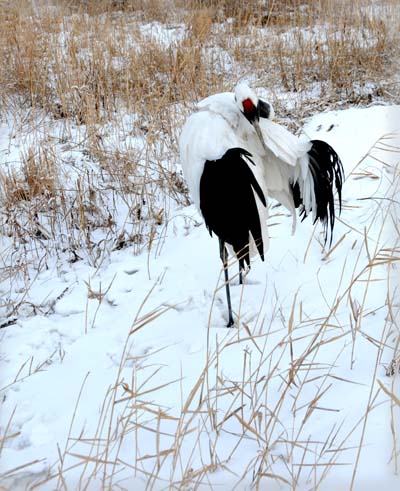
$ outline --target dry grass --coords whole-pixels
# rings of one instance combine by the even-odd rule
[[[274,90],[314,90],[313,83],[325,83],[318,89],[337,99],[350,94],[361,97],[363,84],[384,79],[395,67],[394,51],[397,45],[398,15],[395,2],[383,2],[377,7],[367,1],[349,4],[325,0],[302,2],[270,2],[265,6],[257,2],[192,2],[192,9],[170,3],[171,7],[162,19],[169,28],[180,26],[184,34],[168,45],[147,39],[139,29],[138,22],[160,21],[155,12],[165,12],[159,2],[75,2],[60,3],[57,8],[31,9],[29,1],[8,5],[2,12],[2,28],[3,65],[1,80],[8,93],[24,94],[30,104],[43,107],[57,117],[69,117],[86,124],[97,122],[102,115],[108,117],[122,105],[140,114],[158,115],[158,110],[172,102],[191,101],[214,91],[230,87],[237,76],[252,73],[259,84]],[[229,71],[221,57],[231,56]],[[376,86],[375,91],[385,91],[385,87]]]

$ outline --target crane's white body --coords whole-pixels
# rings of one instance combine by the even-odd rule
[[[312,178],[309,170],[307,153],[311,147],[311,142],[301,140],[282,127],[269,119],[261,118],[259,123],[265,145],[263,145],[254,128],[243,115],[236,102],[234,93],[220,93],[206,98],[198,104],[198,110],[187,119],[180,138],[181,164],[190,192],[195,204],[199,209],[199,184],[206,160],[219,160],[229,148],[241,147],[251,153],[254,164],[251,169],[266,195],[270,196],[282,203],[293,215],[293,232],[296,224],[296,216],[292,192],[289,183],[299,180],[304,206],[307,213],[315,208]],[[257,202],[263,226],[263,239],[266,251],[268,246],[267,210]]]
[[[228,310],[228,328],[234,324],[230,294],[226,245],[239,261],[239,278],[241,283],[243,270],[250,265],[250,257],[258,253],[263,261],[269,242],[267,219],[267,195],[277,199],[293,214],[293,233],[296,226],[296,207],[304,219],[311,212],[314,223],[318,218],[324,226],[326,243],[329,230],[331,238],[335,219],[334,187],[338,193],[340,208],[343,177],[343,168],[339,157],[330,145],[320,140],[305,141],[298,138],[271,120],[273,112],[271,106],[257,97],[247,85],[242,83],[237,85],[234,93],[224,93],[211,96],[200,102],[196,112],[188,118],[183,128],[180,140],[181,163],[191,196],[202,215],[211,236],[214,232],[219,237],[220,255],[224,270]]]

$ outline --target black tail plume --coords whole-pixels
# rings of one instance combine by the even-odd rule
[[[342,200],[342,188],[344,177],[344,173],[342,163],[339,157],[333,148],[325,142],[320,140],[311,140],[312,146],[308,153],[309,157],[309,167],[313,180],[316,206],[314,223],[319,219],[322,223],[324,227],[325,237],[325,245],[330,234],[330,245],[332,242],[332,236],[335,220],[334,194],[335,188],[337,192],[339,204],[339,213],[341,212]],[[301,204],[301,200],[297,183],[293,183],[292,188],[296,207]],[[304,219],[307,215],[306,210],[303,208],[300,215]]]
[[[335,151],[330,145],[323,141],[319,140],[311,140],[312,146],[308,153],[309,155],[309,167],[313,177],[316,202],[316,210],[314,223],[319,218],[323,224],[325,232],[325,244],[330,230],[330,245],[332,242],[332,236],[335,220],[334,195],[334,188],[336,188],[338,194],[339,208],[339,213],[341,212],[342,198],[342,187],[344,175],[343,167],[340,159]]]

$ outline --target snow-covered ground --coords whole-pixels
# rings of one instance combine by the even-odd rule
[[[393,358],[399,337],[398,271],[392,259],[399,256],[399,205],[394,194],[399,193],[400,106],[379,106],[318,114],[307,122],[303,131],[307,136],[328,141],[342,158],[346,174],[343,211],[336,223],[331,250],[322,248],[322,230],[308,220],[298,225],[296,236],[291,236],[291,220],[283,208],[271,203],[269,224],[271,239],[266,261],[255,260],[243,287],[233,280],[232,303],[240,328],[225,329],[227,311],[216,238],[211,239],[195,207],[175,207],[159,235],[161,245],[135,257],[131,247],[113,251],[98,269],[85,261],[67,262],[56,256],[47,260],[48,269],[35,275],[33,266],[25,303],[36,306],[9,325],[2,320],[0,370],[1,401],[0,436],[6,436],[0,449],[0,478],[4,489],[153,489],[186,488],[249,489],[254,482],[262,489],[376,489],[379,485],[388,490],[399,489],[400,443],[400,410],[387,392],[399,395],[399,374],[387,377],[387,367]],[[11,144],[19,149],[18,139],[9,140],[13,130],[3,123],[0,134],[2,164],[6,164]],[[17,296],[26,285],[8,280],[0,284],[0,290]]]

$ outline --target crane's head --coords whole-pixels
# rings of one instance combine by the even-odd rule
[[[259,102],[258,98],[251,88],[245,83],[241,81],[235,88],[235,97],[236,103],[238,107],[241,112],[252,125],[254,121],[258,121],[260,116],[258,108]]]
[[[240,111],[254,128],[259,138],[264,149],[267,150],[259,123],[260,117],[265,118],[272,119],[273,115],[273,110],[271,105],[259,99],[250,87],[246,83],[242,82],[235,87],[235,101]]]

